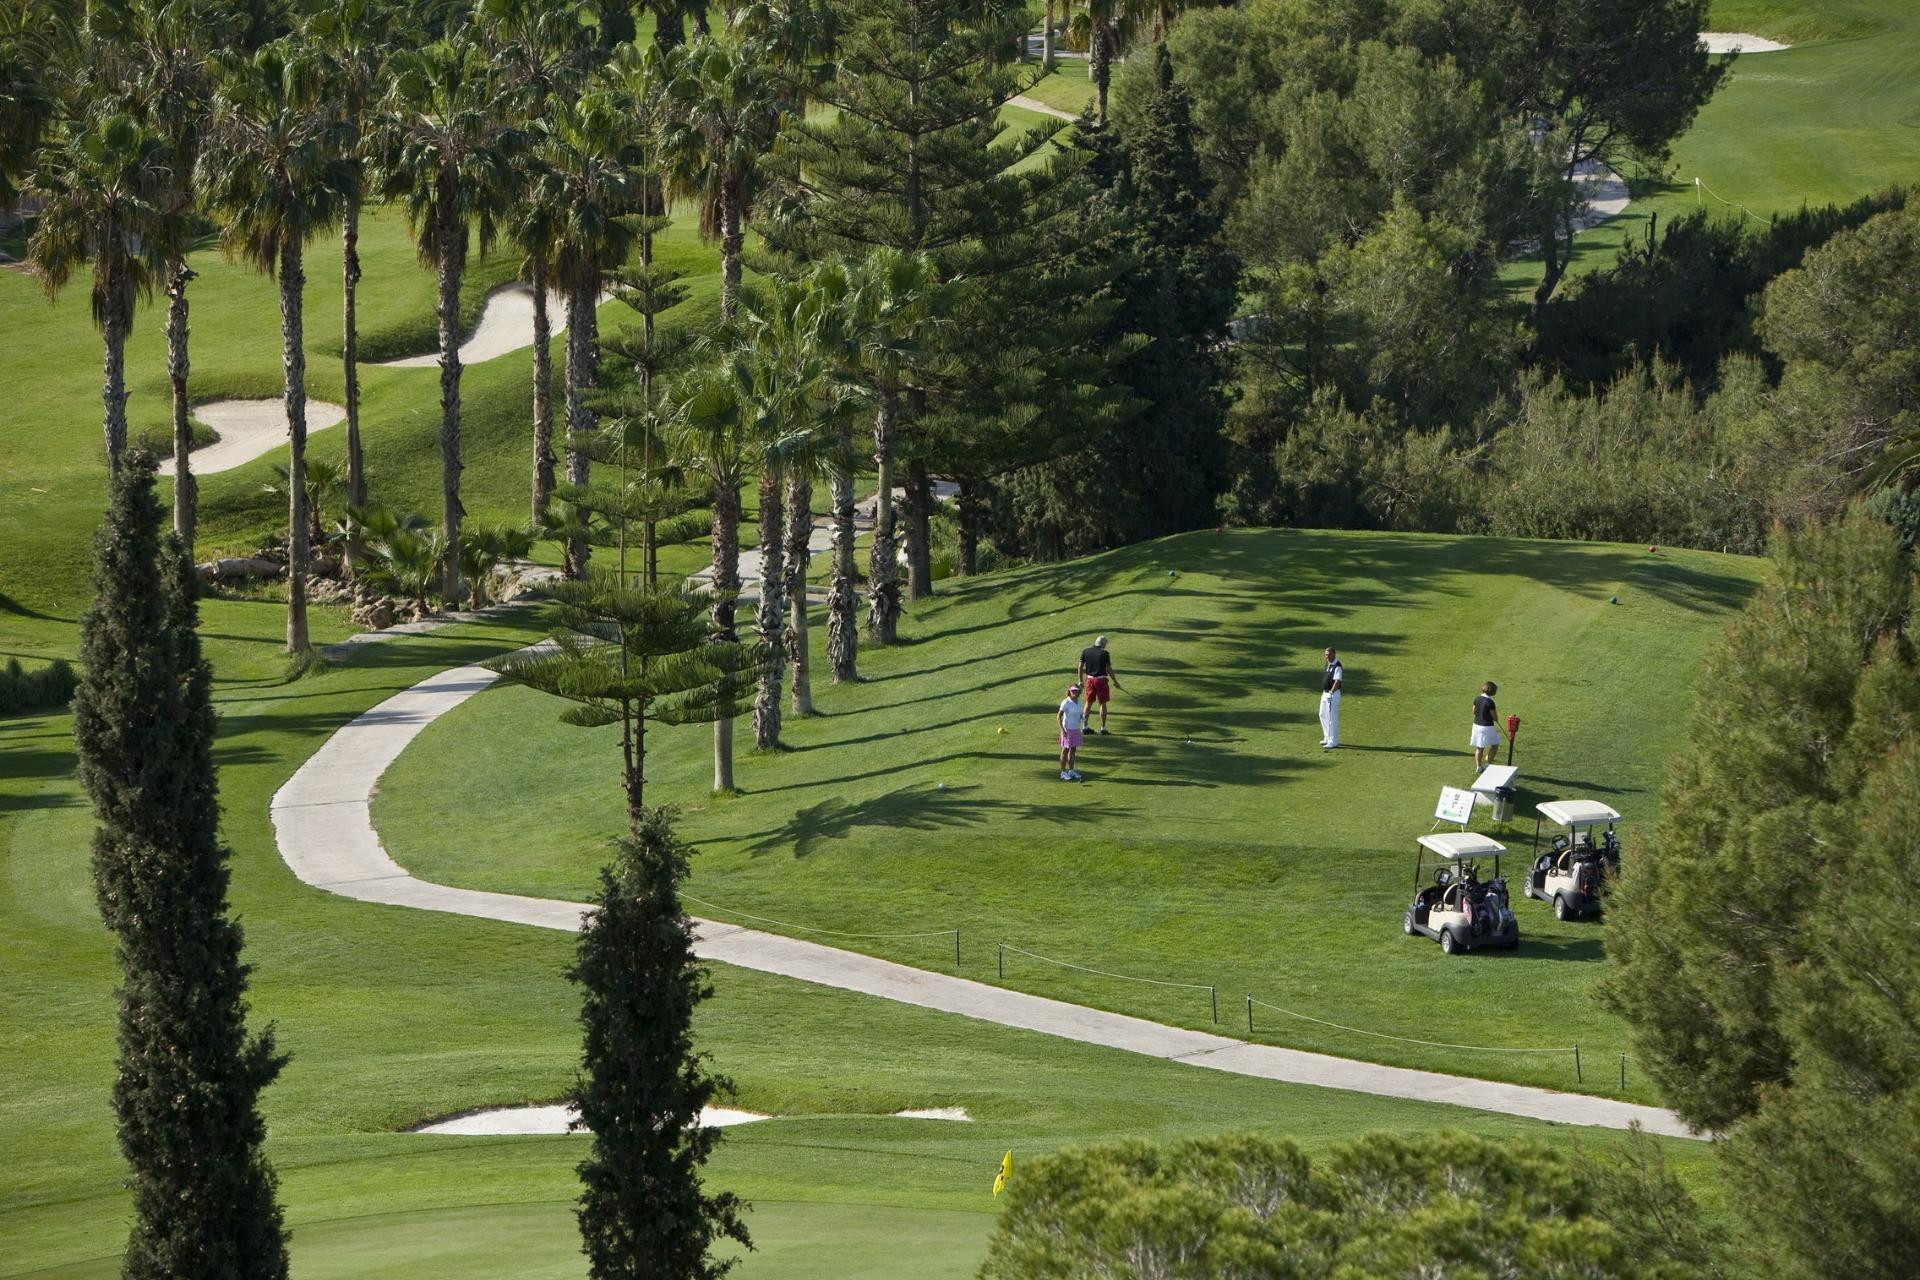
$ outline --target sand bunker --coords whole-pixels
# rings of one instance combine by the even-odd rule
[[[454,1117],[417,1128],[412,1132],[474,1136],[535,1135],[565,1134],[575,1114],[571,1107],[561,1104],[491,1109]],[[736,1109],[709,1107],[702,1110],[701,1121],[703,1127],[724,1127],[769,1119],[766,1115]]]
[[[1735,51],[1752,54],[1787,50],[1791,46],[1748,33],[1735,32],[1729,33],[1714,33],[1702,32],[1698,37],[1709,53],[1722,54]]]
[[[192,414],[214,430],[219,437],[215,442],[191,452],[191,467],[196,476],[228,471],[287,443],[289,427],[282,399],[214,401],[195,406]],[[345,408],[328,402],[309,400],[306,409],[308,435],[340,424],[345,418]],[[158,471],[161,476],[172,476],[176,470],[170,457],[160,464]]]
[[[534,293],[528,285],[514,282],[495,290],[487,296],[476,324],[460,347],[460,357],[463,365],[484,362],[532,345],[534,338]],[[560,334],[566,329],[566,308],[564,296],[556,292],[549,292],[548,312],[552,335]],[[437,350],[422,355],[377,363],[388,368],[433,368],[439,365],[439,354]]]
[[[895,1117],[960,1122],[971,1122],[971,1117],[963,1107],[937,1107],[933,1108],[903,1110],[893,1113]]]

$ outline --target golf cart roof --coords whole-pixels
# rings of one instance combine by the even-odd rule
[[[1427,851],[1449,860],[1486,856],[1496,856],[1506,853],[1504,846],[1484,835],[1470,832],[1445,832],[1420,836],[1418,844]]]
[[[1610,807],[1597,801],[1583,800],[1561,800],[1542,803],[1537,808],[1537,812],[1542,818],[1559,825],[1572,828],[1616,823],[1622,816]]]

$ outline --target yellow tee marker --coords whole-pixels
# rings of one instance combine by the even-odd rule
[[[992,1194],[996,1197],[1001,1193],[1009,1180],[1012,1172],[1013,1166],[1011,1151],[1009,1149],[1004,1156],[992,1187]]]

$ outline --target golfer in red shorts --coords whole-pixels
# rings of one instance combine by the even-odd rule
[[[1108,639],[1104,635],[1097,637],[1093,645],[1083,650],[1079,662],[1078,676],[1083,687],[1084,707],[1089,720],[1096,700],[1099,706],[1100,723],[1097,732],[1101,734],[1109,733],[1106,725],[1110,683],[1117,688],[1121,687],[1114,672],[1110,653],[1107,649]]]

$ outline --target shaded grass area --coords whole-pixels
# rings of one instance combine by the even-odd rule
[[[998,944],[1120,974],[1202,985],[1200,991],[1115,981],[1007,954],[1005,984],[1179,1024],[1212,1028],[1212,985],[1229,1024],[1244,1030],[1244,995],[1366,1031],[1421,1040],[1562,1052],[1463,1054],[1259,1014],[1257,1037],[1338,1054],[1573,1089],[1572,1043],[1583,1046],[1587,1090],[1616,1094],[1624,1032],[1588,995],[1602,968],[1604,925],[1554,922],[1544,904],[1521,902],[1522,951],[1450,959],[1398,930],[1413,871],[1414,836],[1429,830],[1439,786],[1469,781],[1468,706],[1481,680],[1499,681],[1502,713],[1520,713],[1521,804],[1581,795],[1613,803],[1636,833],[1652,830],[1667,759],[1679,748],[1698,657],[1751,587],[1758,566],[1737,558],[1592,545],[1293,531],[1190,534],[1069,564],[944,584],[939,598],[913,606],[900,648],[862,654],[863,683],[834,687],[815,652],[816,717],[788,724],[785,752],[741,760],[738,797],[709,797],[705,728],[656,730],[648,768],[652,799],[681,806],[683,830],[700,845],[690,892],[717,918],[753,916],[853,934],[960,929],[965,975],[1002,982]],[[588,892],[618,811],[614,732],[560,726],[555,706],[519,689],[491,689],[429,727],[382,781],[374,818],[395,858],[429,880],[574,899]],[[1107,633],[1124,688],[1115,694],[1113,735],[1091,738],[1080,757],[1086,785],[1059,782],[1052,719],[1082,646]],[[1319,650],[1339,646],[1350,679],[1340,752],[1318,750]],[[845,942],[912,965],[952,968],[952,937]],[[512,838],[475,842],[459,825],[473,820]],[[1631,1063],[1625,1097],[1653,1100]]]

